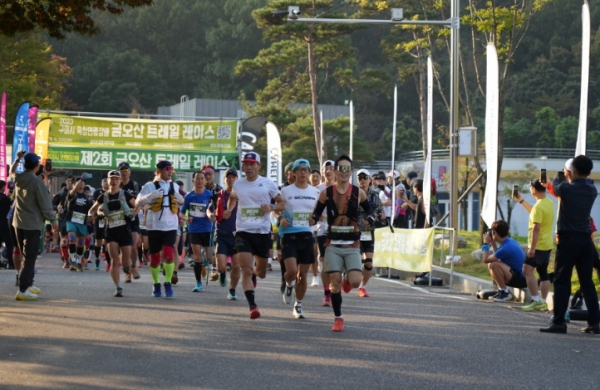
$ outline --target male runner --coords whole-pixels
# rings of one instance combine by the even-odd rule
[[[58,223],[59,223],[60,249],[61,259],[64,261],[63,268],[69,268],[70,262],[68,239],[68,235],[66,229],[66,218],[67,214],[66,209],[66,200],[69,193],[73,188],[73,179],[69,177],[65,182],[65,186],[53,199],[53,208],[59,215]]]
[[[284,211],[285,205],[280,193],[273,181],[259,175],[260,163],[260,156],[254,152],[248,152],[242,160],[242,167],[247,177],[237,180],[233,185],[233,190],[228,201],[227,212],[232,213],[237,203],[239,207],[237,211],[235,244],[239,262],[242,268],[242,283],[249,306],[251,319],[256,319],[260,317],[260,313],[256,304],[254,290],[256,283],[256,277],[265,278],[267,270],[267,261],[269,250],[271,226],[270,217],[270,211]],[[271,199],[275,199],[275,205],[271,204]],[[254,258],[257,262],[254,268]]]
[[[307,272],[315,260],[314,251],[314,240],[309,221],[320,194],[318,189],[309,185],[308,179],[310,174],[310,163],[304,159],[298,159],[293,163],[292,170],[295,176],[295,183],[285,187],[281,191],[281,196],[284,200],[286,208],[284,212],[279,214],[280,230],[283,260],[286,270],[285,276],[286,288],[283,294],[283,301],[288,304],[291,302],[294,289],[296,293],[296,299],[293,310],[294,317],[298,319],[305,318],[302,308],[302,301],[307,289]]]
[[[104,249],[106,243],[104,238],[105,234],[105,220],[103,216],[98,216],[96,212],[92,217],[94,221],[94,247],[95,265],[95,269],[97,272],[100,268],[100,252],[105,253]],[[109,190],[108,178],[104,178],[101,182],[102,188],[95,191],[93,195],[94,202],[100,196]],[[107,264],[107,270],[110,270],[110,266],[109,268]],[[108,259],[108,264],[110,264],[110,259]]]
[[[156,164],[155,180],[144,185],[136,198],[136,207],[142,207],[150,205],[146,218],[146,227],[148,232],[150,263],[150,270],[153,281],[153,297],[161,297],[161,287],[159,278],[161,259],[161,254],[164,259],[165,279],[164,285],[166,298],[174,297],[171,282],[174,269],[175,251],[174,247],[179,221],[179,205],[183,203],[183,198],[179,192],[178,185],[171,181],[171,177],[173,168],[170,162],[165,159]]]
[[[140,186],[137,182],[130,180],[131,174],[130,165],[126,162],[122,162],[117,165],[121,176],[121,188],[126,192],[127,192],[135,198],[138,194],[140,190]],[[130,254],[131,264],[130,272],[126,276],[125,283],[131,283],[131,279],[140,279],[140,276],[137,270],[137,251],[132,250]],[[140,238],[139,218],[136,212],[131,221],[130,225],[133,244],[136,248]]]
[[[79,176],[75,181],[74,188],[68,193],[67,200],[67,204],[66,229],[68,233],[69,245],[69,250],[71,258],[71,271],[83,272],[82,261],[84,251],[84,245],[86,238],[89,238],[89,233],[86,221],[88,212],[92,205],[88,196],[84,193],[85,181]]]
[[[222,190],[222,187],[214,182],[214,178],[216,170],[211,164],[205,164],[201,167],[201,171],[204,173],[206,181],[205,188],[210,192],[211,196],[211,206],[212,208],[216,207],[217,197],[217,193]],[[211,281],[215,281],[219,279],[219,274],[216,269],[214,264],[212,264],[212,270],[210,278]],[[210,243],[211,255],[208,259],[212,262],[212,253],[214,242]]]
[[[317,223],[318,228],[317,233],[317,244],[319,252],[319,267],[321,270],[321,279],[323,284],[324,296],[322,306],[331,306],[330,282],[328,273],[322,272],[325,253],[325,245],[327,237],[327,229],[328,231],[327,219],[323,216]],[[328,187],[335,184],[335,162],[331,160],[327,160],[322,167],[322,172],[325,182],[316,187],[322,192]],[[323,213],[327,215],[326,208]]]
[[[352,160],[346,155],[342,155],[335,162],[337,183],[322,191],[310,221],[312,225],[320,219],[324,209],[327,208],[328,229],[323,273],[329,273],[332,305],[334,311],[335,319],[332,331],[339,332],[343,331],[344,321],[341,312],[342,299],[341,294],[341,288],[346,293],[350,292],[353,287],[359,287],[362,277],[359,244],[360,233],[358,225],[359,206],[363,209],[367,215],[366,220],[372,227],[374,223],[373,212],[364,191],[349,182],[352,175]],[[346,270],[346,277],[342,278],[342,270]]]

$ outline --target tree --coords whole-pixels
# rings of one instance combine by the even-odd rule
[[[64,38],[66,33],[71,32],[87,35],[93,35],[98,33],[99,29],[92,17],[92,11],[107,12],[111,14],[121,14],[126,7],[139,7],[152,4],[152,0],[44,0],[32,0],[28,1],[10,1],[0,5],[0,35],[13,36],[18,33],[31,32],[39,28],[48,32],[50,36],[59,39]]]

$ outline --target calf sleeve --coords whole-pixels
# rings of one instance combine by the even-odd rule
[[[161,256],[160,252],[158,253],[150,254],[150,266],[156,268],[158,268],[160,264],[161,260]]]
[[[362,261],[364,269],[368,271],[371,271],[373,269],[372,264],[372,258],[367,258]]]
[[[163,248],[162,253],[165,260],[165,263],[170,264],[174,262],[174,247],[172,246],[163,246]]]

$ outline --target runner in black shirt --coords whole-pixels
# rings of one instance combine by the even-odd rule
[[[82,262],[84,251],[84,244],[90,233],[86,224],[87,215],[91,205],[89,197],[84,193],[85,181],[81,178],[77,178],[73,188],[67,195],[66,229],[68,233],[71,270],[80,272],[83,271]]]
[[[127,162],[120,162],[118,167],[121,177],[121,189],[136,198],[141,188],[137,182],[130,180],[131,171],[130,166]],[[137,213],[132,217],[130,225],[134,249],[137,248],[138,242],[140,239],[140,222]],[[140,275],[137,271],[137,252],[133,250],[131,252],[131,272],[126,275],[125,283],[131,283],[131,278],[136,279],[140,279]]]

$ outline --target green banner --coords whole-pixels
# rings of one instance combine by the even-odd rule
[[[86,117],[51,114],[52,122],[49,139],[50,149],[54,146],[77,147],[93,147],[101,149],[124,149],[181,150],[201,150],[211,152],[237,152],[238,122],[234,120],[191,121],[158,120]]]
[[[115,169],[120,162],[127,161],[133,170],[154,170],[157,162],[164,160],[169,160],[176,171],[196,171],[204,164],[212,164],[218,171],[230,168],[238,169],[239,154],[235,151],[226,153],[220,152],[190,151],[131,150],[122,150],[116,149],[68,147],[50,145],[48,158],[52,159],[53,166],[59,168],[94,169]]]
[[[431,261],[433,254],[434,228],[422,229],[394,229],[393,234],[388,227],[375,229],[375,251],[373,257],[373,266],[380,267],[389,267],[400,270],[414,272],[425,272],[431,270]]]

